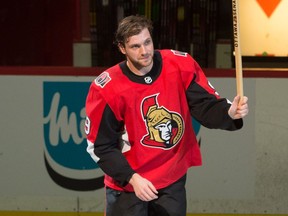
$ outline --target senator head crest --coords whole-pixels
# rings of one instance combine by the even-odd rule
[[[141,141],[142,145],[158,148],[169,149],[175,146],[179,142],[182,137],[184,130],[184,126],[182,117],[178,113],[170,111],[162,106],[160,107],[157,101],[158,94],[144,98],[141,109],[143,118],[145,122],[148,134],[144,135]]]

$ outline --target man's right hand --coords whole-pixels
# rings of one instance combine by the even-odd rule
[[[158,195],[158,192],[152,183],[138,174],[136,173],[134,173],[131,178],[129,182],[133,187],[135,192],[136,196],[143,201],[150,201],[158,198],[157,193]]]

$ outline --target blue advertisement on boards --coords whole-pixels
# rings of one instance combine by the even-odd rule
[[[103,187],[103,174],[98,177],[82,177],[86,176],[94,170],[96,172],[100,170],[96,163],[92,160],[90,156],[86,151],[87,144],[84,129],[85,115],[85,100],[90,84],[89,82],[43,82],[43,111],[44,123],[43,127],[45,147],[45,151],[44,155],[46,168],[50,176],[54,182],[63,187],[68,189],[82,191],[93,190],[98,189]]]

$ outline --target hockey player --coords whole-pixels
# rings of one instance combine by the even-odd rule
[[[191,116],[199,121],[204,127],[228,130],[239,130],[243,125],[242,118],[248,114],[248,99],[245,95],[241,100],[239,96],[235,97],[232,103],[221,97],[210,84],[196,61],[187,53],[171,50],[154,50],[152,36],[152,26],[151,21],[141,16],[130,16],[125,18],[119,23],[116,35],[116,42],[121,52],[126,56],[126,60],[108,69],[98,76],[91,85],[86,102],[86,111],[87,115],[85,127],[88,144],[87,150],[95,161],[105,173],[106,203],[106,216],[137,216],[160,215],[181,216],[186,215],[186,195],[185,188],[186,174],[189,167],[201,165],[201,153],[192,126]]]

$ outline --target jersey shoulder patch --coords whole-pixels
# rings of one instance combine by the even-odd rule
[[[185,52],[174,50],[171,49],[171,51],[174,55],[178,56],[187,57],[188,53],[186,52]]]
[[[95,84],[100,87],[103,88],[111,81],[111,78],[108,72],[106,71],[103,72],[98,76],[97,77],[94,81]]]

